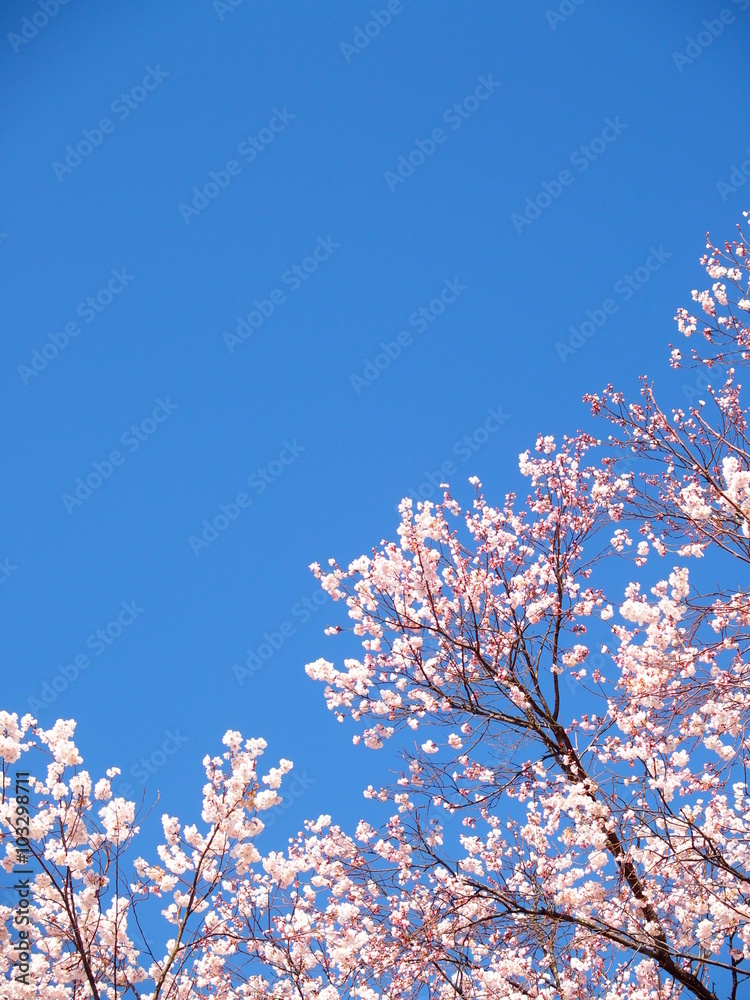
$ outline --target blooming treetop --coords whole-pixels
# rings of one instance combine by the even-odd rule
[[[557,441],[544,435],[519,460],[530,496],[492,504],[474,479],[475,499],[466,509],[447,490],[440,504],[402,502],[398,537],[347,566],[312,567],[325,590],[343,604],[362,651],[337,665],[323,658],[307,665],[307,675],[324,683],[329,708],[356,726],[355,740],[374,750],[398,742],[404,753],[403,771],[390,787],[366,789],[373,814],[347,833],[325,816],[308,822],[286,851],[261,854],[252,843],[291,763],[283,760],[260,779],[255,768],[265,743],[228,732],[224,756],[207,759],[200,827],[165,815],[158,863],[131,857],[140,825],[134,803],[112,796],[108,777],[93,783],[72,741],[74,723],[62,720],[45,732],[29,717],[0,714],[0,752],[5,772],[28,755],[48,753],[47,777],[34,782],[30,842],[34,868],[33,945],[28,985],[15,979],[12,910],[0,909],[0,965],[9,997],[272,998],[490,1000],[739,1000],[750,991],[750,734],[750,595],[726,569],[750,560],[750,445],[737,370],[748,362],[750,246],[741,236],[702,260],[714,285],[693,295],[709,321],[679,310],[680,333],[703,336],[704,354],[672,352],[672,366],[699,365],[722,376],[694,408],[666,415],[645,380],[640,403],[630,404],[612,387],[587,399],[614,429],[607,447],[588,433]],[[16,801],[7,776],[0,819],[9,873],[19,860],[11,832]],[[172,929],[161,948],[149,942],[137,915],[154,903]],[[625,449],[651,464],[643,475],[618,474],[615,458]],[[378,825],[374,810],[385,808],[390,818]]]

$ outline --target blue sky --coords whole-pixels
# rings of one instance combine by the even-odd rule
[[[731,170],[749,159],[750,2],[656,4],[521,0],[459,4],[180,0],[134,5],[8,1],[2,8],[3,157],[0,166],[0,260],[5,288],[1,346],[3,512],[0,547],[3,707],[23,713],[33,703],[41,723],[75,716],[86,761],[96,773],[114,763],[169,811],[194,815],[204,752],[215,752],[227,727],[268,739],[270,758],[292,757],[301,778],[278,830],[325,810],[347,824],[366,809],[359,793],[394,763],[354,747],[303,670],[305,662],[342,652],[322,631],[333,615],[306,567],[334,555],[343,563],[395,534],[397,500],[448,476],[462,499],[475,473],[497,499],[518,486],[517,457],[541,432],[559,435],[590,424],[580,395],[613,380],[632,390],[644,370],[680,398],[666,362],[675,309],[701,280],[697,262],[706,229],[724,239],[750,202]]]

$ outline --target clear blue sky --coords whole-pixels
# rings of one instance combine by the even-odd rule
[[[93,771],[118,763],[134,787],[141,757],[151,761],[146,795],[188,818],[194,815],[204,752],[216,752],[227,727],[268,739],[270,758],[291,757],[304,780],[277,832],[325,810],[346,823],[364,810],[360,790],[393,762],[355,747],[324,706],[322,688],[305,677],[304,663],[343,648],[322,635],[332,607],[314,604],[309,562],[353,558],[396,531],[395,505],[403,495],[447,477],[463,499],[475,473],[497,499],[518,486],[517,457],[541,432],[559,435],[589,423],[580,396],[612,379],[632,389],[643,370],[665,383],[674,312],[702,279],[696,263],[707,227],[723,239],[750,203],[750,189],[717,189],[749,155],[750,4],[515,0],[461,4],[398,3],[169,0],[134,5],[66,3],[7,0],[2,7],[3,156],[0,162],[0,265],[4,284],[1,360],[3,510],[0,533],[3,707],[23,713],[35,698],[40,721],[77,717],[80,744]]]

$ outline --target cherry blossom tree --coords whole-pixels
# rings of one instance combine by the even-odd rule
[[[661,408],[647,379],[635,404],[612,386],[587,401],[612,432],[603,440],[583,431],[560,442],[543,435],[518,463],[530,495],[491,504],[476,478],[474,502],[463,508],[446,487],[441,503],[402,501],[398,537],[347,565],[312,566],[324,589],[347,610],[327,631],[347,646],[340,664],[320,658],[305,669],[324,685],[327,705],[367,749],[398,748],[402,761],[391,785],[365,790],[370,816],[348,833],[326,816],[309,821],[286,850],[260,854],[253,842],[291,764],[284,760],[259,778],[256,764],[266,743],[228,732],[222,757],[207,757],[200,827],[165,815],[157,862],[133,856],[141,819],[134,804],[111,794],[115,768],[94,784],[73,742],[74,722],[61,720],[45,731],[30,716],[0,715],[0,750],[4,779],[0,820],[7,873],[26,865],[34,872],[29,919],[29,970],[21,982],[13,906],[0,907],[0,967],[9,997],[70,1000],[87,997],[189,998],[420,998],[480,1000],[739,1000],[750,992],[750,594],[739,571],[750,559],[750,443],[738,375],[750,351],[750,243],[741,228],[737,240],[709,248],[703,260],[712,288],[692,294],[705,319],[680,309],[678,331],[703,343],[686,357],[672,349],[672,368],[706,373],[705,399],[671,413]],[[49,758],[46,777],[32,780],[27,841],[13,824],[20,804],[10,774],[44,752]],[[159,947],[144,915],[153,905],[172,929]],[[624,453],[637,471],[617,472]]]

